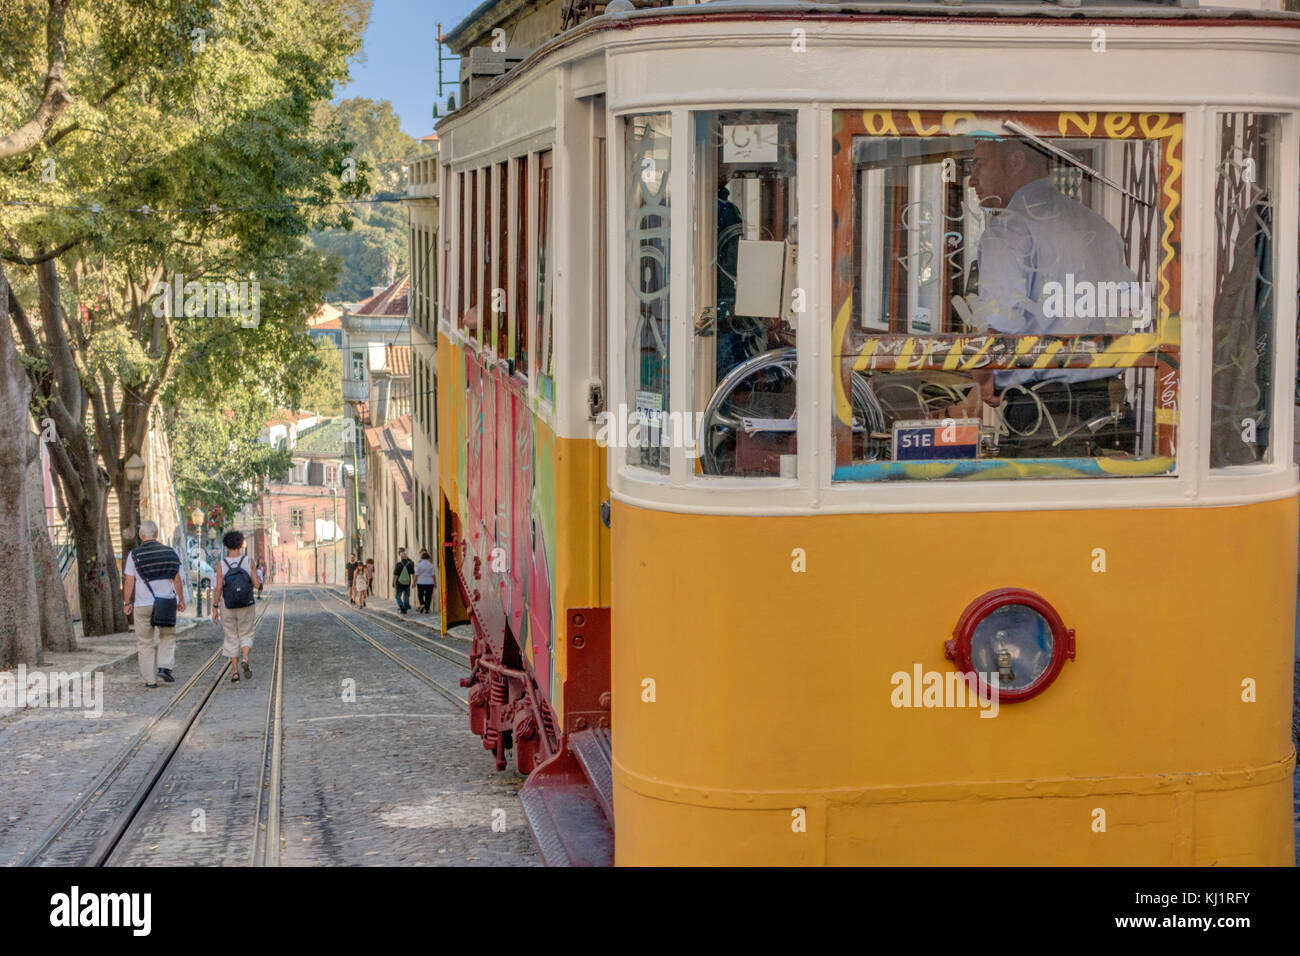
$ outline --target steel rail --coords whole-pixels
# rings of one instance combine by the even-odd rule
[[[468,698],[456,693],[428,674],[406,661],[378,642],[352,623],[326,605],[318,594],[312,593],[322,610],[334,617],[399,666],[419,679],[450,700],[464,711],[469,712]]]
[[[184,683],[165,708],[149,720],[120,753],[117,759],[103,770],[92,782],[83,794],[58,816],[37,841],[18,861],[17,866],[35,866],[37,862],[72,823],[81,818],[93,800],[98,798],[113,784],[142,748],[160,722],[171,714],[206,672],[220,656],[219,649]]]
[[[145,778],[132,794],[126,809],[92,848],[84,866],[105,867],[153,792],[200,715],[224,680],[226,671],[224,664],[216,668],[217,676],[188,713],[174,739],[155,760]],[[220,661],[220,650],[213,657]]]
[[[288,592],[283,592],[272,666],[272,681],[268,696],[265,743],[258,787],[258,806],[254,821],[252,860],[253,866],[278,866],[280,843],[280,810],[281,766],[283,746],[283,685],[284,625]],[[263,809],[265,809],[265,824],[263,824]]]
[[[423,635],[388,619],[383,615],[367,609],[349,605],[351,609],[378,623],[398,636],[403,638],[416,645],[450,661],[469,668],[472,660],[468,654],[446,645],[434,638]],[[342,598],[327,589],[325,593],[342,604]]]

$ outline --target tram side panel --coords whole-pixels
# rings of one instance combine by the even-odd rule
[[[474,672],[470,680],[471,726],[504,767],[507,749],[513,748],[516,767],[525,775],[558,752],[566,725],[565,682],[579,676],[585,685],[604,680],[607,690],[609,675],[571,675],[563,635],[571,611],[609,606],[608,535],[600,524],[599,503],[605,497],[604,456],[593,440],[558,438],[550,425],[531,410],[525,390],[498,368],[484,366],[471,352],[444,339],[445,370],[440,368],[440,430],[453,437],[457,456],[442,455],[440,474],[448,543],[444,591],[460,595],[475,629]]]
[[[1291,498],[1236,507],[1048,512],[780,517],[683,515],[616,504],[613,517],[614,697],[619,736],[614,772],[618,864],[1293,864],[1290,717],[1298,502]],[[944,647],[968,602],[1004,586],[1026,588],[1048,599],[1076,634],[1077,655],[1041,695],[997,708],[922,692],[929,674],[954,671]],[[1108,553],[1105,574],[1090,567],[1099,546]],[[804,572],[791,559],[796,547],[806,555]],[[661,626],[662,609],[672,608],[672,626]],[[922,685],[898,692],[920,672]]]

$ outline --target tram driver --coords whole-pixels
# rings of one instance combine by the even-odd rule
[[[989,217],[979,242],[975,281],[966,288],[967,321],[977,329],[1013,334],[1118,334],[1129,330],[1132,318],[1119,316],[1076,316],[1072,308],[1050,317],[1044,308],[1047,286],[1082,288],[1081,284],[1122,283],[1127,290],[1137,278],[1125,262],[1123,241],[1114,226],[1087,206],[1060,193],[1050,176],[1047,156],[1031,143],[1015,139],[981,138],[975,145],[970,183]],[[978,400],[999,407],[1009,433],[1000,439],[1000,455],[1007,457],[1089,457],[1095,430],[1115,421],[1123,450],[1133,452],[1134,416],[1124,405],[1122,375],[1111,369],[1055,369],[1051,370],[982,371],[972,374],[980,387],[970,404],[950,408],[952,417],[978,415]]]

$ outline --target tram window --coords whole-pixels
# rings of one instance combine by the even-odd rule
[[[552,232],[551,214],[552,182],[552,155],[549,150],[538,154],[538,222],[537,235],[536,310],[539,326],[537,362],[538,366],[538,392],[547,403],[554,402],[553,367],[553,341],[551,264]]]
[[[466,225],[467,221],[466,201],[467,187],[467,173],[461,171],[458,175],[458,190],[457,205],[458,227],[456,236],[457,250],[457,280],[456,325],[458,329],[464,327],[467,289],[467,257],[466,253],[467,233]]]
[[[508,318],[507,309],[508,263],[507,251],[509,242],[507,164],[503,162],[496,166],[497,211],[496,215],[495,276],[492,295],[495,335],[493,347],[499,358],[507,355]]]
[[[838,112],[833,180],[835,269],[833,274],[836,480],[1130,476],[1166,474],[1174,470],[1178,391],[1178,334],[1181,117],[1164,114],[987,114],[910,111]]]
[[[668,473],[670,464],[669,448],[661,446],[663,416],[669,413],[669,328],[671,193],[670,189],[671,119],[669,113],[628,116],[624,122],[624,156],[626,247],[625,271],[628,281],[625,318],[627,338],[625,352],[627,359],[625,408],[630,409],[637,427],[628,431],[638,435],[639,441],[627,441],[627,464]]]
[[[469,172],[469,223],[468,244],[466,252],[468,261],[468,298],[465,316],[465,329],[478,333],[480,326],[478,310],[481,275],[482,254],[480,249],[478,228],[479,220],[480,171]]]
[[[1275,254],[1274,231],[1276,211],[1278,122],[1276,116],[1228,112],[1218,117],[1218,159],[1215,182],[1216,265],[1213,322],[1213,361],[1210,463],[1215,468],[1272,461],[1271,424],[1276,334]]]
[[[528,217],[529,213],[529,160],[526,155],[516,158],[516,183],[517,197],[515,209],[517,246],[516,257],[516,282],[513,355],[516,373],[526,377],[529,373],[528,361],[529,325],[532,315],[528,297],[529,263]]]
[[[442,251],[442,269],[435,281],[437,283],[440,312],[440,318],[449,319],[448,287],[449,245],[447,238],[450,232],[446,223],[447,215],[440,216],[442,225],[435,235],[435,242],[443,242]],[[444,166],[440,182],[445,183],[451,183],[452,179],[449,167]],[[451,197],[447,195],[448,205]]]
[[[796,112],[790,111],[732,110],[694,113],[694,253],[693,403],[699,426],[683,438],[697,442],[699,472],[712,475],[794,477],[796,457],[796,375],[793,300],[797,207]]]

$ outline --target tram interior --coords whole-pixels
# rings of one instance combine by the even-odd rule
[[[1176,463],[1179,321],[1177,296],[1182,238],[1172,232],[1168,211],[1182,199],[1169,187],[1170,165],[1162,139],[1039,136],[1007,117],[955,135],[854,135],[849,181],[832,183],[833,220],[808,228],[851,229],[850,254],[834,264],[851,288],[846,323],[836,322],[833,360],[852,409],[851,422],[836,421],[837,466],[905,460],[1029,459],[1052,465],[1038,474],[1064,474],[1072,461],[1103,459]],[[804,309],[795,280],[798,258],[797,110],[695,111],[691,160],[692,257],[688,393],[700,422],[699,475],[796,477],[796,326]],[[1217,463],[1267,460],[1273,319],[1271,218],[1276,130],[1272,117],[1224,113],[1216,185],[1215,427],[1212,454]],[[670,126],[667,114],[638,117],[629,125],[629,262],[638,264],[630,316],[642,348],[629,351],[637,403],[658,414],[668,403],[667,296]],[[634,462],[667,471],[666,449],[633,449]]]

